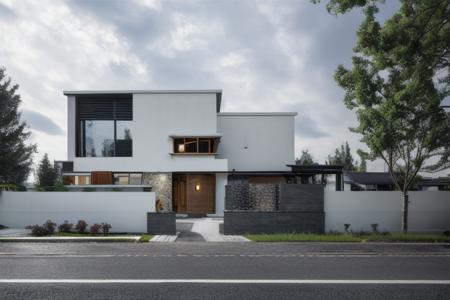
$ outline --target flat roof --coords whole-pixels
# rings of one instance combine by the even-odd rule
[[[222,112],[217,114],[219,116],[295,116],[299,113],[295,112]]]
[[[192,90],[79,90],[75,91],[65,90],[63,91],[64,95],[76,95],[97,94],[206,94],[213,93],[215,94],[222,93],[222,90],[218,89],[201,89],[197,90]]]
[[[85,96],[105,95],[132,94],[216,94],[216,110],[219,114],[220,111],[222,95],[222,89],[194,89],[192,90],[80,90],[74,91],[64,90],[63,94],[67,96]]]

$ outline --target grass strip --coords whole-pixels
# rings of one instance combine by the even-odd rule
[[[138,242],[143,243],[147,243],[151,240],[153,236],[151,236],[153,235],[143,234],[138,241]]]
[[[249,234],[244,237],[256,242],[394,242],[423,242],[432,243],[437,242],[450,243],[450,236],[435,234],[415,234],[411,233],[407,234],[402,233],[380,234],[364,234],[360,235],[358,234],[354,235],[350,234],[320,234],[298,233],[285,233],[281,234]]]

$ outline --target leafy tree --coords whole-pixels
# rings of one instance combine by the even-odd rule
[[[349,171],[355,171],[358,169],[357,164],[352,155],[351,152],[348,142],[345,142],[345,144],[342,144],[340,147],[335,149],[335,153],[334,156],[330,155],[328,157],[328,162],[326,163],[333,165],[342,165],[344,166],[344,170]]]
[[[403,194],[402,231],[408,232],[408,190],[412,185],[417,174],[432,157],[440,157],[440,161],[448,159],[448,150],[450,142],[450,124],[449,117],[441,106],[443,99],[450,95],[450,0],[402,0],[400,9],[382,25],[375,19],[378,9],[377,4],[383,1],[369,0],[330,0],[327,7],[330,12],[337,14],[346,12],[356,7],[364,7],[365,19],[358,29],[358,40],[352,60],[352,69],[347,69],[340,64],[335,75],[336,82],[346,91],[344,102],[349,109],[356,111],[359,124],[353,131],[362,135],[362,140],[370,148],[367,157],[371,159],[381,158],[385,161],[396,186]]]
[[[296,164],[299,165],[313,165],[318,163],[315,163],[313,157],[309,152],[308,150],[302,150],[300,158],[297,158],[296,160]]]
[[[20,96],[16,93],[18,89],[18,85],[12,85],[10,78],[6,76],[6,70],[0,67],[0,183],[11,183],[19,185],[24,183],[28,176],[32,166],[32,156],[36,150],[36,146],[26,142],[31,134],[27,129],[26,123],[20,119],[20,115],[18,108],[21,102]]]
[[[367,171],[367,167],[366,156],[364,152],[362,150],[358,149],[357,152],[360,157],[361,161],[358,167],[357,168],[358,172],[365,172]]]
[[[59,174],[58,170],[56,166],[51,164],[47,153],[45,153],[39,164],[37,169],[36,176],[37,181],[36,185],[44,190],[51,189],[58,184],[58,175]]]

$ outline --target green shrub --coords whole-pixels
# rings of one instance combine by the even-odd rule
[[[55,231],[57,224],[51,221],[52,220],[48,220],[43,224],[43,228],[47,231],[49,235],[52,235]]]
[[[87,222],[83,220],[79,220],[75,226],[75,230],[79,233],[85,233],[88,226]]]
[[[71,232],[72,228],[73,228],[73,224],[68,222],[68,220],[67,220],[65,221],[64,222],[64,223],[59,225],[58,228],[59,232],[63,232],[68,233],[66,232]]]
[[[104,237],[105,236],[109,235],[109,230],[112,228],[110,224],[106,223],[102,223],[101,226],[103,233]]]
[[[94,236],[98,235],[100,232],[102,225],[96,223],[94,224],[90,227],[90,234]]]
[[[31,235],[33,236],[37,236],[37,237],[41,236],[45,236],[49,235],[48,231],[42,226],[35,224],[37,225],[29,225],[24,228],[32,230],[31,231]]]

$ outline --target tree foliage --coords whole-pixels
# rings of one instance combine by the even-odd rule
[[[36,150],[36,146],[27,142],[31,134],[27,129],[26,123],[20,119],[20,113],[17,111],[21,102],[20,96],[16,93],[18,89],[18,85],[13,85],[10,78],[6,76],[6,70],[0,67],[0,183],[7,183],[22,184],[27,179],[32,167],[32,156]]]
[[[362,140],[369,148],[367,155],[370,159],[380,158],[384,160],[397,187],[404,195],[402,228],[407,231],[408,191],[416,176],[430,158],[439,157],[441,162],[448,162],[448,150],[450,142],[450,124],[449,117],[441,106],[442,102],[450,93],[450,0],[402,0],[400,10],[382,24],[375,19],[378,11],[377,5],[384,1],[354,0],[331,0],[326,8],[333,13],[344,13],[356,7],[364,7],[365,19],[358,29],[358,39],[352,59],[352,68],[348,69],[340,64],[335,75],[336,82],[345,90],[344,102],[349,109],[356,111],[359,124],[353,131],[362,135]]]
[[[314,162],[313,156],[311,155],[307,149],[306,150],[302,150],[300,158],[297,158],[296,160],[296,164],[299,165],[313,165],[318,163]]]
[[[36,173],[36,178],[37,180],[36,185],[41,188],[45,190],[46,189],[56,186],[58,182],[58,176],[59,172],[57,167],[51,163],[48,157],[48,156],[47,152],[43,157],[39,163]]]
[[[344,166],[344,170],[349,171],[356,171],[358,170],[357,161],[355,161],[351,153],[351,150],[349,145],[346,141],[345,144],[343,144],[339,147],[335,149],[334,155],[329,155],[328,158],[327,164],[334,165],[340,165]]]

